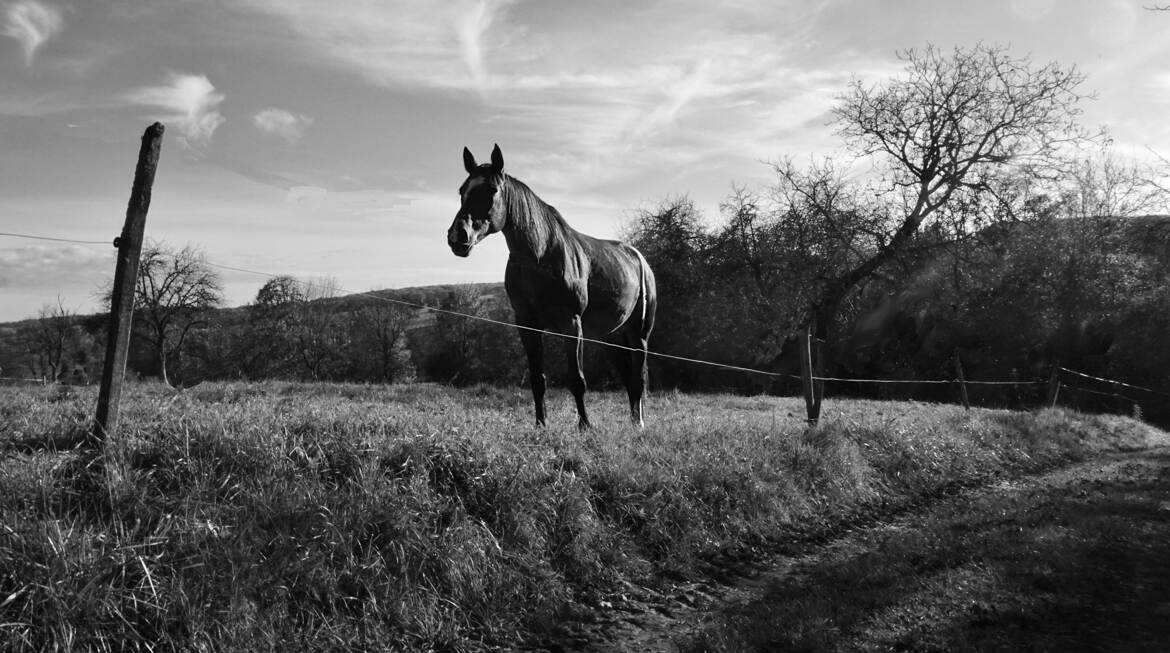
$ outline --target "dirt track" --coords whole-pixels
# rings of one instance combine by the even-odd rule
[[[850,532],[826,544],[804,546],[793,555],[778,555],[717,581],[677,583],[652,591],[635,588],[595,623],[577,629],[551,650],[656,652],[723,650],[800,651],[869,650],[928,651],[976,650],[1105,651],[1170,651],[1170,446],[1155,449],[1108,455],[1044,474],[1007,481],[945,499],[877,525]]]

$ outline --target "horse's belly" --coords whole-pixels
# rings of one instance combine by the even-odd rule
[[[618,331],[638,315],[639,307],[639,292],[625,292],[613,297],[607,297],[605,301],[594,301],[594,297],[590,296],[590,302],[582,316],[583,327],[588,337],[601,337]]]

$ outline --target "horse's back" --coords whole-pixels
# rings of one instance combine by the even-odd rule
[[[527,325],[556,330],[566,328],[569,318],[579,314],[586,337],[603,338],[627,330],[643,338],[652,322],[654,302],[653,276],[641,254],[633,247],[620,241],[595,238],[573,230],[566,226],[555,246],[546,251],[539,260],[527,260],[512,254],[505,272],[505,287],[518,318]]]

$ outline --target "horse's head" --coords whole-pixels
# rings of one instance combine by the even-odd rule
[[[448,243],[454,254],[461,257],[468,256],[473,246],[485,237],[502,229],[505,221],[505,212],[501,196],[500,187],[504,180],[502,152],[497,144],[492,150],[490,163],[479,165],[470,151],[465,147],[463,152],[464,164],[468,176],[459,189],[461,205],[447,234]]]

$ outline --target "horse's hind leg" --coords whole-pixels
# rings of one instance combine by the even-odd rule
[[[648,343],[646,339],[639,338],[629,345],[634,350],[629,353],[628,372],[626,376],[626,382],[632,421],[638,428],[644,428],[643,415],[643,395],[648,382],[648,375],[647,352]]]
[[[580,317],[575,315],[569,329],[569,335],[576,337],[566,342],[567,364],[567,383],[574,397],[579,417],[579,428],[584,429],[590,426],[586,411],[584,400],[586,385],[583,369],[583,352],[582,327]]]
[[[528,361],[530,382],[535,408],[536,424],[543,427],[546,423],[545,403],[544,398],[546,386],[546,381],[543,369],[543,346],[541,333],[519,328],[520,338]]]

